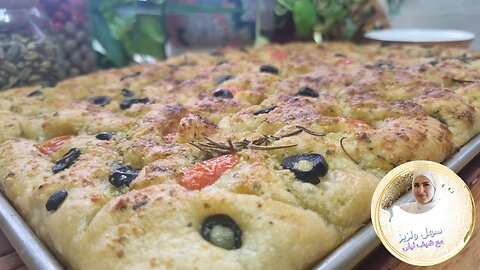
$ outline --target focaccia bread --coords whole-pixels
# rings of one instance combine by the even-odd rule
[[[344,43],[325,43],[321,45],[294,43],[285,45],[270,45],[256,49],[222,49],[211,54],[190,53],[158,63],[100,72],[63,81],[54,87],[30,87],[0,92],[0,188],[33,229],[67,267],[73,269],[309,269],[369,221],[371,197],[380,179],[395,166],[413,160],[444,161],[480,131],[480,53],[468,50],[374,45],[360,46]]]

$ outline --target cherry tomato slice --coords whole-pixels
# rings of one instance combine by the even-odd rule
[[[274,60],[281,60],[279,61],[286,59],[288,56],[288,52],[281,50],[276,50],[271,53],[271,58]]]
[[[228,90],[234,95],[242,91],[242,89],[236,86],[228,86],[224,87],[221,88],[224,88]]]
[[[355,60],[352,59],[347,57],[343,57],[336,61],[337,64],[351,64],[355,63]]]
[[[38,150],[44,154],[49,155],[54,153],[60,148],[61,148],[64,143],[73,137],[74,136],[68,135],[64,135],[66,136],[61,136],[51,139],[48,141],[38,146],[37,147]]]
[[[352,126],[353,126],[361,128],[371,128],[371,126],[364,122],[360,120],[349,118],[343,118],[343,121],[348,124]]]
[[[230,169],[237,164],[240,159],[238,155],[234,154],[227,154],[214,158],[195,164],[194,166],[183,172],[178,181],[180,185],[190,190],[199,190],[214,183],[224,172]]]

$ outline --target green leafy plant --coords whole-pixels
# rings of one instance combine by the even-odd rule
[[[233,13],[243,11],[235,8],[227,8],[211,6],[199,6],[175,3],[175,1],[161,0],[150,0],[146,1],[130,0],[114,0],[104,1],[90,0],[90,4],[92,20],[92,26],[94,30],[94,35],[97,40],[104,49],[104,66],[123,66],[134,60],[143,59],[150,57],[161,59],[165,58],[165,50],[166,36],[164,24],[164,18],[165,14],[173,13],[177,14],[198,13]]]
[[[163,9],[164,0],[153,0],[143,3],[136,0],[119,0],[99,1],[91,0],[90,4],[92,20],[92,27],[94,31],[94,35],[97,40],[104,49],[105,53],[105,58],[114,66],[123,66],[131,62],[135,55],[146,55],[158,58],[165,58],[165,53],[164,48],[166,37],[163,25]]]
[[[348,40],[352,38],[355,33],[364,22],[373,15],[373,11],[368,9],[365,13],[364,7],[368,4],[369,0],[278,0],[275,11],[277,15],[281,16],[290,11],[292,14],[295,26],[296,36],[303,37],[311,36],[314,31],[322,33],[323,36],[332,39],[344,39]]]
[[[320,34],[325,38],[330,39],[352,40],[357,33],[362,30],[368,20],[374,16],[376,11],[370,0],[277,0],[275,11],[276,15],[280,17],[285,16],[286,12],[291,12],[294,23],[296,36],[302,38]],[[387,0],[387,5],[392,13],[398,12],[404,0]]]
[[[202,6],[182,4],[167,0],[110,0],[106,1],[90,0],[90,5],[94,36],[103,48],[101,66],[123,66],[133,61],[136,56],[150,56],[156,58],[165,58],[165,52],[166,36],[164,24],[164,15],[171,13],[179,14],[196,13],[223,13],[232,14],[244,11],[238,9],[213,6]],[[290,12],[292,16],[296,37],[303,38],[313,37],[317,41],[323,39],[333,39],[352,40],[357,33],[363,28],[365,24],[375,13],[370,0],[276,0],[275,13],[278,18],[277,22],[281,25],[285,20],[286,15]],[[261,35],[261,12],[257,12],[255,34],[255,45],[260,46],[269,43],[269,39]],[[387,0],[390,10],[394,12],[399,10],[403,0]],[[265,0],[257,0],[257,10],[261,10]]]

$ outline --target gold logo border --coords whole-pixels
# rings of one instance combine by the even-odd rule
[[[447,167],[433,161],[421,161],[412,161],[398,166],[385,175],[380,182],[377,187],[372,198],[371,211],[371,217],[373,226],[376,233],[387,250],[397,258],[409,264],[421,266],[430,266],[444,262],[458,254],[466,245],[469,241],[473,233],[476,221],[475,203],[470,189],[462,179],[457,174]],[[379,212],[381,208],[381,204],[386,192],[393,184],[398,177],[405,174],[417,170],[428,170],[445,175],[448,175],[462,182],[467,189],[469,194],[472,212],[472,222],[468,232],[464,240],[463,244],[459,245],[447,254],[436,259],[430,260],[415,260],[408,257],[393,247],[385,236],[380,225],[380,217]]]

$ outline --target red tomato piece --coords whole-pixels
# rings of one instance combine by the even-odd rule
[[[74,136],[68,135],[64,135],[66,136],[62,136],[54,138],[46,142],[41,145],[37,146],[37,149],[44,154],[49,155],[54,153],[67,141],[73,137]]]
[[[183,172],[179,179],[178,183],[184,187],[190,190],[199,190],[214,183],[224,172],[230,169],[237,164],[240,158],[237,154],[227,154],[214,158],[195,164],[194,166]]]
[[[288,56],[288,52],[281,50],[276,50],[271,53],[271,58],[274,60],[281,60],[279,61],[286,59]]]
[[[337,64],[351,64],[355,63],[355,60],[352,59],[347,57],[343,57],[336,61]]]
[[[229,90],[233,95],[237,94],[237,93],[242,91],[243,90],[236,86],[226,86],[225,89]]]
[[[358,127],[361,128],[371,128],[371,126],[364,122],[360,120],[349,118],[344,118],[343,121],[348,124],[352,126]]]

